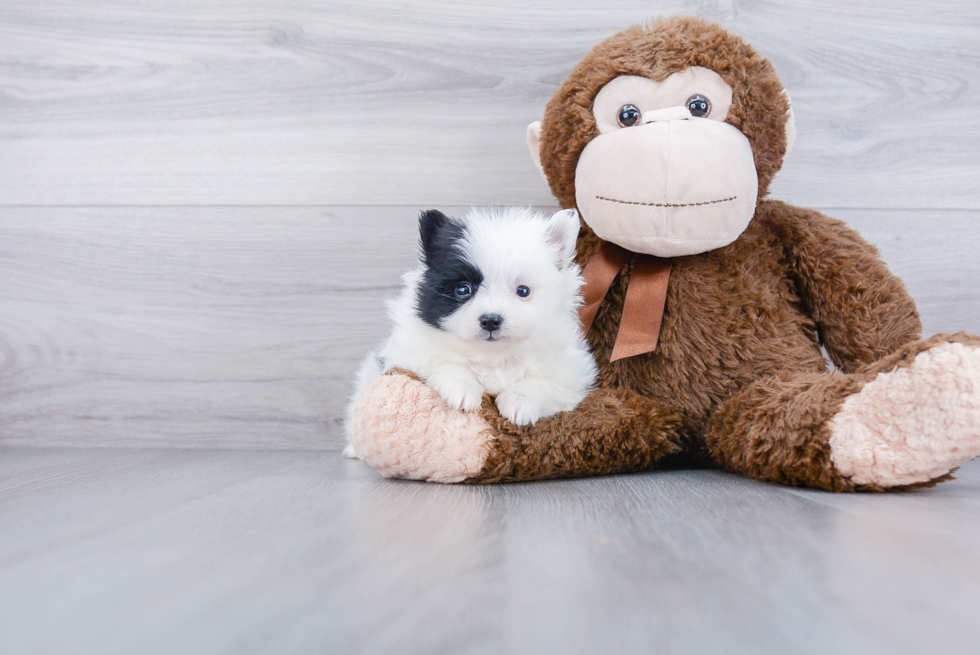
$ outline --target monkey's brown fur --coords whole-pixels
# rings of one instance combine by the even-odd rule
[[[674,260],[658,348],[652,353],[610,362],[631,267],[618,276],[599,311],[588,337],[600,366],[600,387],[577,410],[548,418],[523,431],[501,418],[489,400],[481,412],[497,436],[483,472],[470,481],[482,483],[645,470],[674,461],[708,461],[758,479],[837,491],[880,490],[873,485],[858,486],[836,471],[830,459],[829,422],[847,398],[884,370],[910,365],[916,353],[948,340],[980,346],[980,339],[969,335],[939,336],[919,343],[921,326],[915,305],[903,285],[879,260],[876,249],[839,221],[777,201],[761,200],[747,230],[730,246]],[[601,87],[619,75],[641,75],[657,81],[693,65],[715,70],[733,89],[733,102],[727,120],[749,139],[758,171],[760,199],[780,166],[787,147],[785,131],[788,100],[771,64],[737,37],[701,19],[666,19],[618,33],[595,48],[573,71],[548,104],[542,127],[541,164],[562,207],[575,207],[575,170],[584,147],[597,133],[591,102]],[[584,224],[578,242],[578,263],[585,264],[602,242]],[[839,372],[828,373],[819,347],[822,342]],[[916,486],[928,486],[949,477],[944,476]]]

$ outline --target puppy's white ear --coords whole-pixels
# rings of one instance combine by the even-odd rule
[[[573,208],[557,212],[546,222],[546,235],[548,243],[556,246],[559,256],[558,266],[562,268],[572,262],[576,253],[576,244],[580,226],[578,210]]]
[[[541,121],[536,121],[528,125],[527,132],[527,141],[532,159],[539,173],[547,180],[541,164],[540,151],[540,147]]]

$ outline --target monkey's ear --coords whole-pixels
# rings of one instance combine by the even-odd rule
[[[563,268],[572,262],[576,253],[576,244],[580,226],[578,211],[574,208],[558,211],[546,222],[546,236],[548,243],[557,247],[559,256],[558,265]]]
[[[430,263],[432,258],[433,253],[439,240],[440,235],[450,223],[451,219],[441,212],[434,209],[421,212],[419,219],[419,236],[422,258],[425,263]]]
[[[536,167],[543,177],[548,181],[541,164],[540,149],[541,121],[535,121],[528,125],[527,132],[527,141],[532,159]]]
[[[785,94],[789,105],[787,112],[785,128],[786,134],[786,149],[783,158],[784,162],[792,149],[795,143],[797,133],[796,129],[794,112],[793,112],[791,99],[787,90],[784,89],[783,93]]]

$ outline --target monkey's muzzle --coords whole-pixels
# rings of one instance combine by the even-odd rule
[[[590,141],[583,151],[576,170],[576,201],[583,219],[599,237],[632,251],[663,257],[697,254],[730,244],[743,232],[754,214],[758,191],[758,180],[749,141],[737,128],[720,121],[692,117],[684,107],[672,107],[645,115],[643,125],[604,133]]]

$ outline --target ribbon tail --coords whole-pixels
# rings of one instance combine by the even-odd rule
[[[671,266],[670,260],[655,257],[648,255],[638,255],[634,264],[625,299],[622,317],[610,361],[621,359],[653,351],[658,344]]]

